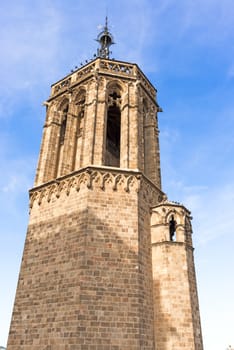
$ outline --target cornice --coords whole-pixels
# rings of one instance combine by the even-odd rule
[[[163,201],[158,204],[156,205],[158,206],[153,207],[152,210],[157,210],[157,209],[162,207],[164,208],[168,208],[168,210],[175,209],[175,208],[179,208],[183,210],[190,218],[191,219],[192,219],[191,214],[191,212],[182,204],[178,202],[173,201],[169,201],[166,196]]]
[[[44,201],[51,202],[52,197],[56,199],[60,198],[61,194],[65,193],[68,197],[72,191],[80,191],[81,186],[85,186],[90,191],[96,190],[105,191],[108,189],[114,192],[117,191],[122,191],[126,193],[136,192],[137,193],[141,192],[145,201],[149,203],[150,206],[156,205],[162,201],[165,194],[140,172],[132,170],[126,170],[118,168],[106,167],[98,167],[88,166],[90,167],[83,168],[70,174],[33,188],[29,191],[30,201],[30,207],[31,209],[36,201],[39,206]]]
[[[152,245],[153,247],[160,246],[167,246],[176,247],[180,246],[185,248],[185,249],[190,251],[194,251],[194,248],[191,246],[192,245],[184,242],[172,241],[163,241],[161,242],[153,242]]]
[[[68,75],[51,86],[51,95],[47,101],[47,103],[51,102],[53,99],[58,97],[58,96],[67,92],[74,88],[75,86],[92,77],[96,77],[104,75],[132,81],[138,81],[139,83],[150,96],[154,101],[156,98],[156,93],[157,91],[141,70],[137,64],[107,59],[96,58],[87,64]]]

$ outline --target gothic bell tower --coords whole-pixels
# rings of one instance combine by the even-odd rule
[[[97,39],[100,46],[94,60],[52,85],[50,98],[46,101],[46,118],[34,187],[30,191],[30,216],[8,342],[8,350],[154,350],[202,350],[199,313],[192,251],[191,230],[187,229],[190,218],[187,209],[167,201],[161,188],[160,162],[157,114],[160,110],[156,97],[156,90],[136,64],[110,59],[110,46],[114,43],[107,22]],[[177,306],[168,301],[172,288],[176,296]],[[165,261],[179,262],[180,266],[178,271],[173,270],[172,263],[165,266]],[[181,281],[187,287],[180,288],[179,271],[183,272]],[[181,323],[177,321],[178,309],[181,313]],[[173,241],[174,234],[178,238]]]
[[[99,35],[97,41],[101,44],[97,52],[97,58],[52,86],[51,97],[44,103],[47,107],[47,114],[35,184],[38,186],[89,166],[114,167],[121,169],[132,170],[141,172],[161,190],[161,182],[158,135],[157,114],[159,107],[156,101],[156,91],[136,64],[132,64],[109,59],[109,48],[113,43],[113,38],[108,29],[107,22],[104,29]]]

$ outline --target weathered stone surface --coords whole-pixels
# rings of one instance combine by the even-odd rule
[[[124,169],[136,169],[141,171],[156,185],[160,188],[161,183],[157,117],[158,106],[155,99],[156,91],[140,70],[137,65],[121,62],[106,60],[98,58],[83,68],[72,74],[64,80],[52,86],[51,98],[46,102],[47,108],[47,114],[35,183],[36,186],[90,165],[105,165],[106,145],[107,111],[110,106],[117,106],[121,114],[120,163],[120,167]],[[66,113],[66,132],[61,143],[61,134],[60,130],[64,119]],[[115,92],[119,98],[111,97]]]
[[[68,195],[65,185],[61,190],[59,196],[56,191],[50,198],[46,197],[34,199],[30,215],[30,219],[14,309],[8,349],[36,349],[39,345],[45,348],[74,349],[92,349],[96,347],[102,349],[154,349],[152,272],[150,234],[150,203],[145,202],[143,195],[147,187],[143,182],[148,182],[140,174],[124,173],[127,179],[131,177],[128,189],[122,177],[115,185],[113,174],[106,172],[106,183],[101,178],[90,186],[85,180],[81,183],[78,192],[76,187],[72,187]],[[159,191],[155,188],[155,194]]]
[[[202,350],[202,342],[196,284],[189,212],[182,206],[168,202],[161,189],[160,159],[158,136],[156,90],[135,64],[98,58],[52,86],[51,96],[46,103],[47,112],[34,188],[30,192],[30,217],[14,307],[7,350],[173,350]],[[175,222],[170,233],[170,222],[172,215]]]

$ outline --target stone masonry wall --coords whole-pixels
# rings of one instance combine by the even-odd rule
[[[48,193],[43,197],[37,197],[33,202],[18,285],[7,350],[95,350],[154,350],[152,294],[152,279],[149,223],[149,205],[139,201],[138,180],[133,176],[127,187],[122,178],[113,188],[112,176],[108,176],[100,182],[98,178],[91,185],[84,180],[78,188],[71,187],[69,194],[63,189],[58,193]]]
[[[190,289],[188,277],[187,254],[186,248],[182,243],[172,242],[168,242],[153,246],[154,289],[155,317],[155,324],[157,344],[157,350],[175,350],[180,349],[199,350],[195,348],[193,327],[192,312],[190,294]]]

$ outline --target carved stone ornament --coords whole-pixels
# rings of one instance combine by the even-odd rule
[[[137,192],[142,191],[144,199],[151,206],[157,204],[163,200],[163,193],[139,172],[123,171],[116,171],[112,169],[102,168],[88,167],[61,178],[38,187],[36,187],[29,191],[30,199],[30,208],[33,208],[35,200],[39,206],[44,199],[49,203],[53,197],[55,198],[59,198],[63,192],[68,196],[72,190],[80,191],[82,185],[86,186],[89,190],[98,189],[103,191],[110,189],[113,191],[124,191],[128,193],[133,191]]]

